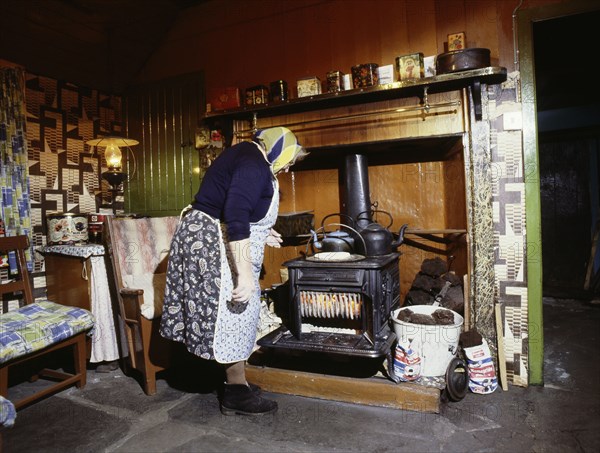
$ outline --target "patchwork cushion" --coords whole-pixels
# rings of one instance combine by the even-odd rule
[[[166,282],[166,273],[156,273],[158,274],[126,275],[123,276],[123,283],[125,287],[132,289],[141,289],[144,291],[143,296],[143,303],[141,309],[142,316],[151,320],[161,316]]]
[[[61,305],[50,301],[42,301],[27,305],[16,310],[0,315],[0,363],[37,351],[68,338],[76,334],[94,327],[94,318],[91,312],[80,308]]]

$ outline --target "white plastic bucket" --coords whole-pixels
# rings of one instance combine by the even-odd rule
[[[412,349],[421,357],[421,376],[444,376],[452,358],[455,357],[464,320],[462,316],[451,310],[439,306],[423,305],[415,305],[400,308],[392,311],[391,316],[395,333],[397,334],[399,344],[410,344]],[[396,319],[401,310],[410,310],[414,313],[430,315],[437,310],[444,310],[450,312],[454,315],[454,325],[430,325],[410,323]]]

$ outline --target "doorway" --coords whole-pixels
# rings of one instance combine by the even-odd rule
[[[575,14],[533,23],[533,37],[536,83],[536,101],[538,128],[543,260],[543,296],[573,299],[588,299],[593,297],[595,270],[595,238],[598,216],[598,145],[600,118],[600,92],[595,89],[586,89],[584,80],[590,72],[589,65],[590,57],[588,48],[583,44],[595,41],[595,26],[600,19],[600,10],[589,13]]]
[[[536,83],[542,72],[536,73],[534,62],[534,27],[544,21],[553,20],[561,20],[567,17],[597,11],[600,7],[596,1],[574,0],[540,7],[518,10],[516,28],[518,39],[518,69],[520,73],[523,122],[522,132],[524,164],[527,174],[525,195],[527,224],[527,274],[528,296],[528,344],[529,384],[543,384],[544,344],[543,313],[542,265],[544,249],[541,260],[538,252],[542,245],[542,231],[540,174],[538,120]],[[570,78],[565,75],[562,90],[565,82],[577,86],[580,91],[578,97],[586,96],[590,93],[585,84],[585,75],[579,75]],[[586,47],[587,40],[579,41],[566,31],[559,33],[561,37],[576,46]],[[543,41],[538,44],[538,50],[546,45]],[[568,246],[565,241],[562,247]],[[590,71],[583,70],[583,74]]]

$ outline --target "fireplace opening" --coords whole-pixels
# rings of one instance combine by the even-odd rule
[[[283,193],[292,193],[294,209],[311,209],[315,214],[315,225],[332,213],[337,212],[347,217],[363,221],[354,227],[359,231],[372,222],[383,224],[380,216],[374,213],[374,207],[389,213],[393,224],[382,226],[394,232],[404,224],[408,224],[406,243],[387,255],[371,256],[352,262],[316,262],[310,259],[310,250],[299,247],[292,250],[295,255],[281,260],[288,276],[286,285],[287,299],[283,326],[258,340],[258,345],[267,349],[324,353],[359,358],[389,358],[396,338],[390,323],[391,312],[403,304],[415,276],[425,259],[437,257],[452,261],[452,269],[461,277],[467,273],[468,255],[466,244],[467,216],[466,173],[461,134],[336,146],[315,150],[295,168],[290,181],[282,180]]]

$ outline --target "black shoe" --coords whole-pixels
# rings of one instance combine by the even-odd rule
[[[244,415],[263,415],[277,412],[278,406],[275,401],[266,399],[256,393],[247,385],[225,384],[221,406],[221,412],[225,415],[233,415],[237,414]]]
[[[258,385],[250,383],[248,383],[248,385],[251,391],[256,394],[259,395],[263,394],[262,393],[262,389]]]

